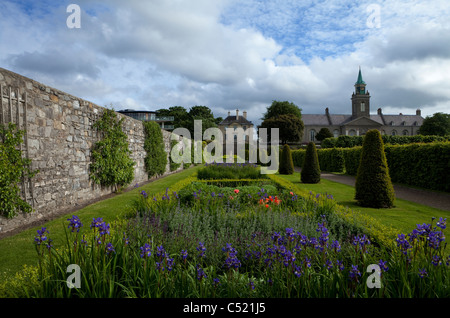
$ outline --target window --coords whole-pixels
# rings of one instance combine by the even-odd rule
[[[353,129],[352,128],[349,132],[349,136],[355,136],[356,135],[356,131]]]
[[[404,135],[402,136],[408,136],[409,135],[408,130],[404,129],[406,130],[403,130],[402,134]]]
[[[365,110],[365,102],[361,102],[361,112],[364,112]]]
[[[391,136],[396,136],[397,135],[397,131],[395,130],[393,130],[391,134],[393,135]]]
[[[243,126],[243,127],[244,132],[247,128],[247,126]]]
[[[336,139],[339,135],[339,132],[336,128],[333,132],[334,139],[335,137]]]
[[[315,135],[316,133],[314,129],[310,130],[310,141],[314,142],[315,140]]]

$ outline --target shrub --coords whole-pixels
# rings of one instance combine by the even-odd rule
[[[20,194],[19,183],[21,182],[22,178],[34,176],[36,172],[31,171],[30,166],[31,160],[22,157],[22,152],[20,146],[22,142],[22,138],[24,133],[22,130],[17,130],[15,124],[9,123],[8,128],[0,124],[0,215],[4,216],[8,218],[13,218],[19,211],[26,212],[31,212],[32,210],[31,206],[21,198]]]
[[[362,147],[359,146],[357,147],[343,149],[344,163],[345,169],[345,173],[349,175],[356,176],[359,165]]]
[[[154,176],[163,174],[165,171],[168,159],[167,153],[165,151],[163,137],[161,129],[157,123],[152,121],[144,122],[143,121],[145,138],[144,145],[144,150],[146,151],[147,155],[144,161],[145,165],[145,168],[149,178]]]
[[[301,182],[306,183],[316,183],[320,182],[320,169],[317,152],[314,142],[309,142],[307,147],[304,161],[301,172]]]
[[[318,153],[319,165],[322,171],[335,172],[344,172],[344,159],[343,150],[340,148],[333,148],[331,149],[320,149],[316,152]]]
[[[388,166],[384,150],[384,145],[379,130],[369,130],[365,137],[356,179],[355,188],[356,192],[355,197],[359,204],[363,206],[377,208],[389,208],[393,206],[395,198],[394,190],[390,179]]]
[[[294,173],[294,167],[291,152],[289,145],[285,144],[283,147],[282,152],[280,158],[279,173],[282,174],[289,175]]]
[[[123,132],[122,127],[123,118],[118,121],[117,114],[113,109],[106,109],[102,116],[93,126],[101,133],[101,139],[94,146],[92,153],[92,162],[90,166],[90,176],[94,182],[103,186],[114,186],[116,191],[121,187],[128,185],[134,180],[134,161],[130,158],[131,152],[129,149],[127,135]]]

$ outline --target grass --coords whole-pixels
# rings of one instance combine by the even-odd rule
[[[150,195],[163,191],[168,187],[177,182],[187,177],[199,169],[199,165],[154,181],[129,191],[90,205],[81,209],[75,213],[70,213],[48,222],[46,224],[31,228],[20,233],[0,240],[0,281],[7,277],[11,276],[22,269],[24,265],[37,265],[37,256],[33,240],[37,230],[46,226],[54,243],[54,247],[58,249],[58,242],[65,242],[64,228],[67,224],[66,220],[74,214],[78,215],[82,222],[89,225],[93,218],[102,217],[105,222],[112,223],[119,217],[124,214],[133,210],[133,203],[136,197],[141,191],[145,191]]]
[[[295,184],[298,188],[319,193],[325,193],[333,195],[338,204],[346,206],[355,211],[360,211],[378,220],[383,224],[394,228],[405,234],[409,233],[415,228],[417,224],[430,223],[433,216],[438,218],[441,217],[450,219],[450,211],[441,210],[424,205],[400,199],[395,199],[395,207],[390,209],[379,209],[362,207],[358,205],[354,198],[355,191],[353,186],[351,186],[328,180],[322,178],[318,184],[307,184],[301,183],[299,173],[295,173],[292,175],[281,175],[279,176]]]

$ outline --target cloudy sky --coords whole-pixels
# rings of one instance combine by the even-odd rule
[[[225,117],[228,111],[247,110],[249,119],[257,123],[273,100],[287,100],[299,106],[303,113],[323,113],[326,106],[335,114],[351,114],[350,99],[360,66],[370,94],[372,114],[380,107],[385,114],[414,114],[419,107],[424,117],[437,112],[450,113],[450,2],[446,0],[401,1],[291,0],[88,0],[53,1],[47,0],[1,0],[0,5],[0,66],[102,106],[112,106],[117,110],[126,108],[152,110],[179,105],[188,109],[196,104],[211,107],[215,116]],[[80,20],[72,20],[74,11],[66,11],[72,2],[81,8]],[[81,23],[79,28],[68,28],[68,21]]]

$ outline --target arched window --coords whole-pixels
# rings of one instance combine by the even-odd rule
[[[408,136],[409,134],[408,130],[404,129],[406,130],[403,130],[402,134],[404,135],[402,136]]]
[[[339,135],[339,132],[336,128],[333,132],[334,139],[335,137],[336,139]]]
[[[365,110],[365,102],[361,102],[361,112],[364,112]]]
[[[392,136],[396,136],[397,135],[397,131],[396,130],[392,130],[392,134],[391,132]]]
[[[355,136],[356,135],[356,131],[353,129],[352,128],[349,132],[349,136]]]
[[[310,141],[314,142],[315,140],[316,131],[313,129],[311,129],[310,132]]]

